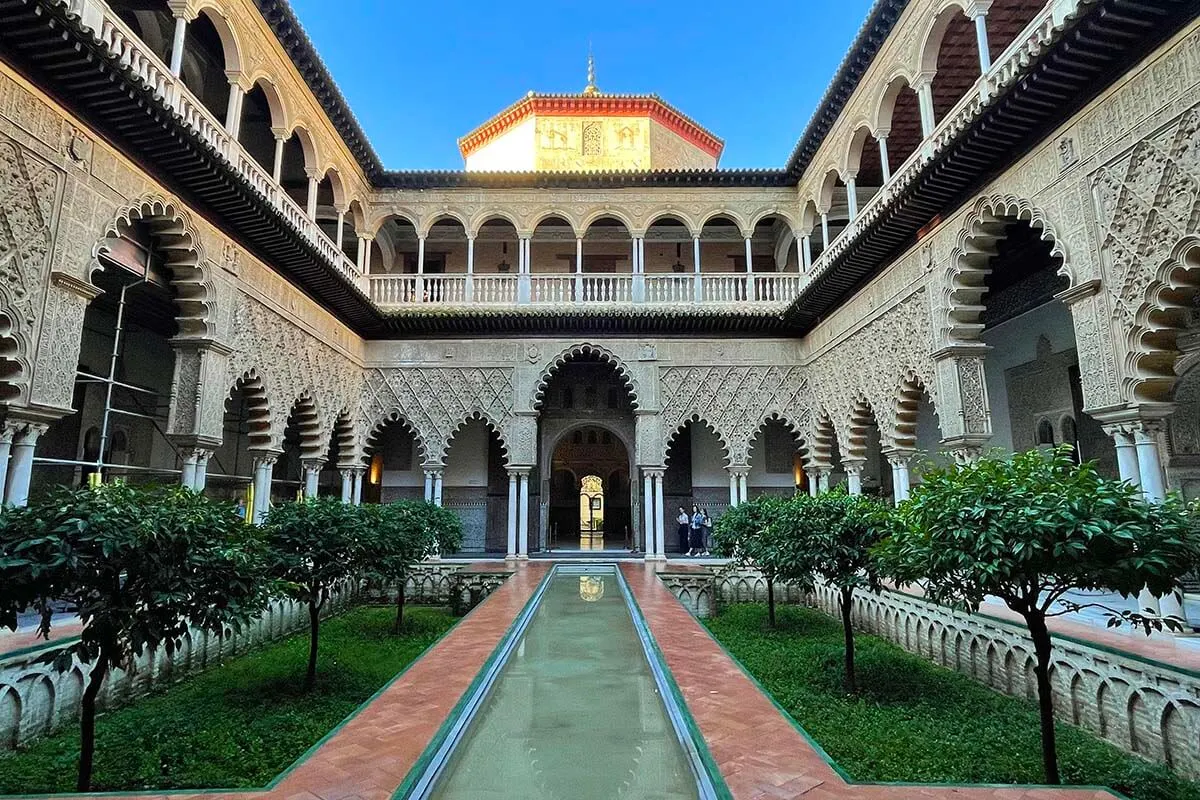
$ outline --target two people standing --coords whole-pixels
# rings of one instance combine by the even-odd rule
[[[680,552],[688,556],[708,555],[708,543],[712,528],[712,521],[706,510],[694,505],[690,517],[681,505],[677,518],[678,528],[677,534],[679,542]]]

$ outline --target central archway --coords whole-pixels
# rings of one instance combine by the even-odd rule
[[[606,425],[584,424],[562,432],[554,446],[549,464],[548,539],[546,546],[550,551],[631,550],[634,545],[632,530],[630,472],[632,468],[630,453],[620,435]]]
[[[637,499],[631,490],[636,431],[633,394],[628,378],[613,360],[600,351],[575,351],[559,363],[540,387],[538,482],[539,531],[537,540],[530,545],[543,550],[605,549],[626,551],[640,549],[639,533],[634,524]],[[601,530],[585,530],[581,498],[584,477],[599,477],[603,494]]]

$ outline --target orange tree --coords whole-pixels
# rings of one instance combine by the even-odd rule
[[[786,535],[784,529],[770,524],[779,517],[784,506],[789,502],[787,498],[763,495],[730,508],[716,522],[713,532],[714,547],[719,556],[735,559],[739,563],[755,568],[764,576],[767,590],[769,623],[774,628],[776,621],[774,587],[776,582],[795,572],[790,566],[796,560],[794,539]]]
[[[310,644],[304,687],[308,691],[315,685],[321,612],[335,585],[358,576],[370,544],[363,516],[358,508],[342,502],[336,498],[313,498],[278,505],[271,509],[263,523],[263,537],[266,548],[266,571],[283,593],[307,606],[310,625]]]
[[[161,646],[170,656],[190,627],[222,635],[236,630],[263,610],[270,585],[263,579],[261,553],[254,530],[245,526],[231,504],[217,503],[180,487],[137,489],[118,483],[94,488],[56,490],[27,507],[0,510],[0,624],[15,630],[18,612],[31,607],[42,610],[39,632],[48,639],[51,627],[50,602],[56,600],[74,605],[84,626],[78,642],[53,651],[58,668],[68,668],[73,654],[91,667],[80,703],[81,740],[76,787],[80,792],[90,789],[95,745],[95,703],[103,681],[113,667],[129,669],[133,659]]]
[[[409,500],[403,500],[384,505],[365,505],[360,507],[364,529],[364,546],[361,552],[363,574],[385,583],[395,583],[397,587],[397,609],[394,631],[399,634],[402,625],[405,599],[405,585],[414,565],[429,556],[441,553],[451,553],[461,547],[463,532],[461,521],[453,512],[428,502]]]
[[[1128,597],[1145,587],[1157,595],[1172,591],[1178,579],[1200,564],[1200,537],[1195,518],[1175,497],[1158,504],[1146,502],[1135,487],[1100,476],[1092,464],[1077,465],[1070,456],[1070,449],[1034,450],[1007,458],[986,458],[929,472],[895,514],[893,532],[876,551],[886,573],[902,583],[922,581],[930,600],[976,609],[987,595],[999,598],[1024,620],[1034,646],[1045,778],[1050,783],[1059,783],[1052,694],[1049,678],[1052,643],[1046,619],[1086,607],[1064,597],[1071,590],[1111,590]],[[1108,612],[1111,626],[1129,622],[1149,630],[1163,627],[1164,620],[1137,612],[1102,607]]]
[[[811,590],[814,578],[820,578],[838,591],[845,644],[844,666],[846,690],[852,694],[857,692],[855,669],[852,606],[855,591],[859,589],[880,590],[880,576],[872,550],[887,533],[888,520],[886,507],[878,501],[861,495],[850,495],[840,488],[812,497],[800,495],[781,505],[768,526],[769,538],[788,543],[785,549],[790,556],[780,567],[781,577]]]

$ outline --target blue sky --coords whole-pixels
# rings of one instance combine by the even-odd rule
[[[608,93],[656,93],[726,141],[723,168],[782,167],[870,8],[871,0],[760,0],[745,4],[699,0],[608,0],[600,3],[458,0],[419,3],[412,0],[291,0],[295,10],[384,163],[389,169],[462,169],[456,139],[528,92],[578,92],[584,87],[589,39],[596,57],[598,87]]]

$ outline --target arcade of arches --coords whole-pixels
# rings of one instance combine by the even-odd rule
[[[356,158],[370,145],[347,141],[264,26],[243,24],[258,10],[239,0],[89,3],[124,40],[195,113],[159,115],[213,145],[223,172],[211,185],[245,187],[246,217],[285,217],[276,251],[205,203],[183,203],[204,187],[165,185],[57,93],[40,90],[20,69],[1,64],[0,185],[0,495],[15,504],[52,485],[92,480],[177,481],[218,496],[244,499],[252,519],[299,496],[328,495],[359,503],[420,496],[454,509],[467,524],[466,553],[514,556],[598,548],[663,557],[680,549],[672,530],[679,508],[703,507],[716,519],[730,506],[764,493],[819,492],[835,485],[900,501],[931,463],[1061,443],[1158,499],[1169,489],[1200,497],[1200,336],[1196,336],[1200,89],[1194,80],[1196,25],[1129,58],[1128,79],[1100,88],[1076,116],[985,173],[955,207],[926,206],[918,229],[898,231],[870,268],[830,289],[866,234],[894,223],[892,212],[999,95],[1024,88],[1023,75],[1095,4],[911,0],[892,29],[867,38],[880,46],[832,115],[786,170],[511,177],[390,173],[382,182]],[[387,310],[370,292],[373,283],[422,286],[405,276],[477,274],[480,308]],[[644,271],[658,287],[705,271],[723,294],[705,308],[678,293],[639,299],[606,289],[605,277]],[[554,277],[600,292],[519,299],[481,295],[505,273]],[[752,303],[763,286],[784,287],[770,309]],[[468,282],[428,282],[416,301],[437,300],[435,287]]]

